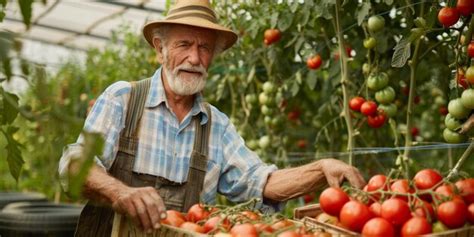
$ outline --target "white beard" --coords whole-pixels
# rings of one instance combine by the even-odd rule
[[[176,67],[173,71],[169,70],[169,66],[167,64],[168,60],[168,56],[166,50],[164,50],[164,55],[165,60],[163,64],[164,71],[168,84],[173,92],[178,95],[183,96],[193,95],[203,90],[205,86],[206,80],[208,74],[205,68],[201,65],[197,66],[193,66],[187,63],[184,63]],[[200,76],[195,76],[188,79],[183,78],[178,75],[180,70],[185,70],[189,71],[198,72],[202,75]]]

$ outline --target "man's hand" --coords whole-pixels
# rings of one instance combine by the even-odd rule
[[[153,187],[144,187],[138,188],[132,187],[128,187],[124,190],[120,191],[116,199],[112,203],[112,208],[118,212],[130,216],[135,224],[144,230],[149,233],[154,229],[160,228],[160,219],[166,218],[166,209],[162,199]]]
[[[345,179],[349,182],[352,186],[360,188],[364,187],[365,183],[364,179],[358,170],[358,169],[343,162],[339,160],[333,159],[325,159],[318,161],[321,167],[321,171],[323,172],[328,184],[334,187],[339,187],[341,182]]]
[[[303,166],[278,170],[270,174],[265,185],[263,192],[263,196],[268,199],[276,201],[285,201],[314,191],[323,188],[326,184],[326,182],[331,186],[339,187],[340,184],[345,178],[355,187],[361,188],[366,184],[360,172],[356,168],[336,159],[323,159]]]

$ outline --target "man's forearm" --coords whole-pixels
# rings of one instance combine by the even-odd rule
[[[105,171],[101,168],[95,165],[94,164],[91,168],[83,186],[83,195],[89,199],[96,202],[103,204],[110,205],[117,199],[121,190],[125,190],[126,186],[122,182],[115,178],[111,176]]]
[[[278,170],[272,173],[269,177],[265,186],[263,196],[266,198],[276,201],[285,201],[305,194],[315,190],[327,184],[324,174],[321,169],[319,162],[315,162],[299,167]]]

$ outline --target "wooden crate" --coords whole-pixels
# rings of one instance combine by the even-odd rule
[[[325,223],[320,222],[315,219],[317,215],[323,212],[318,204],[313,204],[294,209],[294,219],[301,219],[307,222],[313,222],[318,224],[321,226],[326,227],[326,230],[331,233],[329,230],[334,230],[339,232],[341,236],[361,236],[359,233],[353,232],[337,226]],[[453,230],[445,231],[445,232],[426,235],[423,237],[474,237],[474,226],[473,225],[462,228]]]
[[[186,230],[171,226],[162,224],[161,228],[155,231],[151,234],[147,234],[142,231],[134,226],[131,222],[121,215],[116,213],[114,217],[112,232],[111,237],[206,237],[210,235],[201,234]]]

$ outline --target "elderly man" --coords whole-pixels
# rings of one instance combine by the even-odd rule
[[[97,163],[90,171],[83,189],[84,195],[91,200],[82,211],[76,236],[110,236],[114,211],[128,215],[146,232],[160,227],[160,219],[166,218],[166,209],[185,211],[196,202],[215,203],[216,194],[220,193],[232,201],[239,202],[256,197],[261,199],[260,207],[278,206],[280,202],[311,192],[327,183],[332,186],[338,186],[345,178],[354,186],[360,187],[364,185],[364,181],[357,169],[335,159],[320,160],[300,167],[279,170],[273,165],[267,165],[248,149],[227,116],[214,107],[204,102],[201,94],[207,78],[207,71],[214,56],[221,51],[230,47],[237,41],[237,35],[230,30],[217,24],[215,15],[208,2],[203,0],[181,0],[174,5],[165,19],[147,24],[143,30],[146,39],[155,49],[158,60],[162,65],[151,78],[137,82],[115,82],[99,97],[87,118],[84,126],[84,130],[103,134],[106,142],[102,156],[96,159]],[[68,146],[61,158],[59,172],[63,178],[75,162],[71,162],[82,153],[83,138],[79,137],[77,143]]]

